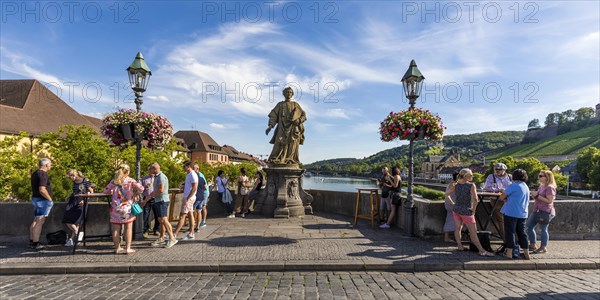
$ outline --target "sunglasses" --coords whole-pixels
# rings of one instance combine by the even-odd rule
[[[538,175],[539,178],[546,177],[545,175],[540,175],[542,174]]]

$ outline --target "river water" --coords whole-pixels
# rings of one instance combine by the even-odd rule
[[[303,177],[303,188],[306,190],[312,189],[319,190],[337,191],[350,192],[356,192],[356,188],[377,188],[375,181],[367,179],[362,179],[342,177],[310,176],[312,177]]]

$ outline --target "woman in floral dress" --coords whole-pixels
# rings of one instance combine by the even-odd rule
[[[104,194],[112,194],[112,199],[110,207],[110,222],[112,225],[112,236],[115,247],[115,254],[121,253],[124,249],[120,246],[120,237],[119,232],[122,225],[126,225],[126,235],[125,240],[126,244],[125,253],[128,254],[136,252],[131,248],[132,232],[132,226],[133,222],[136,218],[131,211],[131,207],[137,196],[143,192],[144,188],[141,184],[128,176],[130,172],[129,166],[122,163],[116,171],[112,180],[104,190]]]

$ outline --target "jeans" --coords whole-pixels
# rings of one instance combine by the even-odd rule
[[[518,237],[518,241],[520,248],[527,249],[528,245],[528,241],[527,234],[525,228],[526,218],[516,218],[505,215],[504,216],[505,244],[506,248],[510,248],[514,249],[516,244],[515,237]]]
[[[548,228],[549,224],[544,224],[538,223],[535,217],[536,213],[534,212],[528,217],[526,225],[527,225],[528,233],[530,244],[535,244],[536,242],[536,238],[535,227],[538,225],[541,231],[541,245],[542,247],[546,247],[548,243],[549,239],[549,235]]]
[[[159,214],[157,210],[153,208],[154,204],[154,200],[152,200],[147,202],[143,209],[143,215],[144,227],[143,232],[148,232],[149,230],[150,224],[149,219],[150,221],[150,210],[152,210],[154,218],[154,222],[153,231],[158,231],[160,227],[160,224],[158,220],[159,218]]]
[[[38,197],[32,197],[32,198],[31,202],[34,207],[34,216],[37,217],[48,217],[51,209],[53,205],[53,202],[44,198]]]

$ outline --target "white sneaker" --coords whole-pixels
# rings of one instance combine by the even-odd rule
[[[195,236],[193,235],[187,234],[189,235],[187,235],[182,239],[185,240],[195,240]]]
[[[158,247],[166,245],[166,242],[162,240],[158,239],[151,243],[152,248],[153,247]]]
[[[379,226],[379,228],[384,229],[389,229],[390,227],[391,226],[387,224],[383,224]]]
[[[227,216],[227,218],[235,218],[235,214],[230,214],[232,215]]]
[[[166,244],[165,248],[170,248],[179,242],[178,241],[177,239],[171,239],[173,240],[168,240],[170,241]]]
[[[72,239],[68,239],[64,245],[64,246],[68,246],[69,247],[74,245],[73,241]]]

